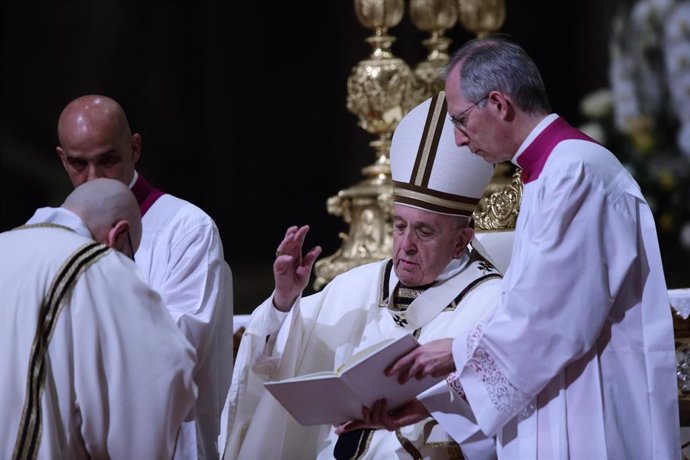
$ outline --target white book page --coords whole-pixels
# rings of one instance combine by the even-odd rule
[[[339,424],[354,417],[361,418],[361,406],[358,400],[342,380],[331,372],[317,377],[312,375],[305,379],[301,378],[266,383],[265,387],[301,425],[333,424]]]
[[[389,409],[394,409],[407,402],[412,400],[420,393],[443,379],[443,377],[428,377],[422,380],[412,379],[401,385],[397,382],[397,375],[387,377],[383,371],[398,359],[411,351],[419,345],[416,339],[411,335],[405,335],[394,341],[388,346],[344,372],[342,376],[355,394],[360,398],[361,404],[370,408],[375,401],[385,398]]]

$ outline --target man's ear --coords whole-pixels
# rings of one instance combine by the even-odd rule
[[[141,137],[139,133],[133,133],[131,140],[131,147],[133,158],[133,163],[136,164],[140,157],[142,146]]]
[[[461,231],[453,251],[453,258],[460,258],[464,252],[466,248],[471,241],[474,235],[474,230],[470,227],[464,227]]]
[[[493,104],[496,108],[497,112],[501,119],[511,120],[514,116],[514,106],[511,99],[506,95],[498,91],[492,91],[489,95],[489,102]]]
[[[126,234],[130,228],[129,222],[125,220],[118,220],[108,232],[106,238],[105,244],[111,248],[118,250],[124,253],[123,249],[126,247]]]
[[[66,156],[63,149],[59,146],[57,146],[56,149],[56,151],[64,167],[67,168]]]

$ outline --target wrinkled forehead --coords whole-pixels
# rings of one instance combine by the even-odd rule
[[[424,208],[408,204],[400,203],[394,203],[394,219],[404,221],[408,223],[425,224],[432,226],[436,226],[448,224],[455,224],[465,217],[456,215],[432,211]]]

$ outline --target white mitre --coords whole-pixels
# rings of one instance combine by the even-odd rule
[[[448,116],[444,91],[439,94],[423,102],[411,110],[398,124],[393,135],[390,153],[391,170],[395,203],[418,208],[437,213],[471,217],[494,172],[493,166],[466,148],[455,145],[454,128]]]

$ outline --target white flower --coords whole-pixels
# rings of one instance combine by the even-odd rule
[[[626,132],[630,121],[636,119],[641,115],[637,101],[634,97],[629,96],[627,97],[621,97],[616,99],[614,120],[617,128],[620,132]]]
[[[583,99],[580,104],[580,109],[583,114],[591,118],[600,119],[610,114],[613,108],[613,100],[612,91],[607,88],[603,88],[592,92]]]
[[[675,2],[674,0],[649,0],[651,6],[659,16],[665,15],[668,10],[672,7]]]
[[[686,75],[690,74],[690,36],[687,41],[669,43],[668,41],[665,45],[665,60],[667,73],[669,74],[669,78],[679,75]],[[690,29],[690,24],[688,26]]]
[[[690,2],[680,2],[670,11],[664,28],[665,40],[668,42],[687,42],[690,31]]]
[[[639,28],[642,27],[650,21],[655,11],[654,7],[651,2],[645,1],[639,1],[633,8],[630,17],[632,24]]]

